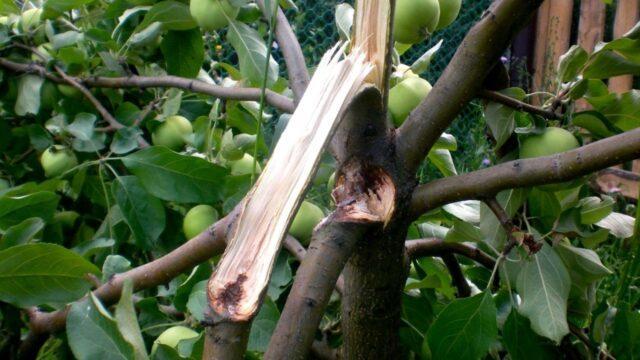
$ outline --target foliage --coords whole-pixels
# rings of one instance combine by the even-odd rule
[[[224,216],[246,195],[260,168],[267,161],[288,116],[257,101],[220,100],[192,91],[155,87],[88,87],[65,80],[66,75],[81,80],[96,77],[175,76],[230,88],[261,87],[292,99],[287,79],[282,77],[281,64],[270,55],[271,28],[251,1],[230,1],[241,12],[225,29],[215,32],[198,28],[185,2],[169,0],[154,2],[119,0],[108,2],[45,0],[32,27],[25,17],[32,3],[20,8],[10,1],[2,1],[0,24],[0,57],[17,63],[41,65],[51,76],[45,79],[37,73],[18,74],[5,68],[1,74],[0,169],[0,193],[0,333],[13,340],[28,330],[27,308],[35,306],[48,312],[69,306],[65,334],[52,335],[39,353],[41,359],[53,353],[81,358],[201,358],[204,336],[179,341],[175,347],[159,345],[152,355],[150,346],[163,331],[179,324],[203,333],[207,281],[218,258],[211,259],[162,285],[141,289],[126,281],[119,302],[111,307],[89,291],[94,285],[165,255],[187,241],[181,230],[184,215],[194,206],[207,204]],[[634,229],[634,208],[624,198],[593,192],[585,177],[555,188],[512,189],[495,197],[515,227],[508,229],[487,205],[474,200],[450,204],[424,214],[410,226],[407,240],[431,237],[481,250],[497,260],[493,269],[458,255],[457,259],[474,296],[456,299],[457,288],[445,262],[438,257],[420,257],[413,260],[403,295],[402,324],[399,330],[404,352],[419,359],[538,358],[560,358],[562,353],[587,344],[587,351],[609,353],[624,360],[637,353],[640,330],[638,276],[638,231]],[[640,29],[639,25],[622,38],[601,45],[592,55],[574,46],[561,59],[554,92],[542,95],[543,107],[562,115],[559,119],[546,119],[501,103],[489,102],[482,108],[487,134],[468,135],[493,144],[492,161],[501,162],[519,157],[519,144],[549,127],[564,127],[583,144],[640,127],[640,92],[610,93],[604,80],[620,74],[640,74]],[[298,264],[292,254],[279,255],[264,304],[252,325],[248,345],[249,357],[264,354],[285,302]],[[451,154],[470,141],[444,133],[423,162],[445,178],[481,164],[457,164]],[[182,115],[192,124],[193,132],[178,135],[184,145],[175,151],[151,144],[153,135],[168,117]],[[326,186],[337,165],[326,155],[306,199],[321,206],[325,213],[334,207]],[[434,77],[428,64],[438,56],[439,43],[409,66],[396,54],[392,85],[410,76]],[[332,298],[319,329],[333,347],[341,344],[339,297]],[[41,154],[70,148],[78,162],[56,173],[44,172]],[[336,14],[341,37],[348,37],[353,9],[342,3]],[[505,88],[499,92],[521,102],[534,96],[518,88]],[[236,62],[220,61],[222,45],[234,48]],[[0,340],[0,354],[13,354],[16,350],[10,341]],[[232,169],[247,158],[256,161],[239,174]],[[577,100],[587,101],[592,109],[579,112],[574,106]],[[521,246],[505,251],[514,238]]]

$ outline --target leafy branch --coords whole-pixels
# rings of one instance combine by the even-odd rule
[[[213,97],[228,100],[251,101],[259,101],[262,91],[258,88],[230,88],[210,84],[197,80],[168,75],[164,76],[150,77],[133,75],[126,77],[103,77],[71,78],[76,82],[88,87],[107,88],[154,88],[158,87],[177,88],[198,93],[209,95]],[[66,81],[50,72],[44,67],[34,63],[25,64],[12,61],[5,58],[0,58],[0,66],[14,72],[36,74],[56,83],[65,83]],[[276,93],[268,89],[265,94],[267,103],[278,110],[289,113],[293,113],[294,107],[293,102],[285,96]]]

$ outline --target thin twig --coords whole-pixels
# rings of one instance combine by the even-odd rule
[[[485,203],[491,210],[498,219],[506,234],[508,239],[503,250],[497,259],[487,286],[489,287],[493,286],[494,289],[497,289],[499,285],[499,280],[498,271],[501,264],[511,251],[518,243],[517,239],[514,237],[513,233],[519,230],[513,225],[510,217],[500,203],[493,197],[484,200]]]
[[[447,254],[443,254],[441,257],[447,267],[452,278],[453,282],[457,289],[458,297],[463,298],[469,297],[471,294],[471,289],[457,260],[454,254],[449,253]]]
[[[197,93],[206,94],[220,99],[244,101],[259,101],[261,89],[255,88],[247,88],[225,87],[210,84],[202,81],[174,76],[166,76],[148,77],[135,75],[127,77],[103,77],[75,78],[73,79],[87,87],[108,88],[177,88]],[[5,58],[0,58],[0,66],[11,71],[21,73],[29,73],[38,75],[56,83],[66,83],[66,81],[50,72],[41,65],[34,63],[25,64],[12,61]],[[292,99],[267,89],[266,98],[269,105],[282,112],[292,113],[295,108]]]
[[[561,118],[561,116],[553,111],[547,110],[543,108],[534,106],[503,94],[499,92],[484,89],[480,92],[480,96],[484,99],[500,103],[520,111],[522,111],[541,116],[547,119],[557,120]]]

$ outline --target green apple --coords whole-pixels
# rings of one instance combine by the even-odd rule
[[[522,141],[520,148],[520,158],[524,159],[529,158],[549,156],[559,153],[568,151],[579,147],[579,143],[572,133],[564,129],[556,127],[550,127],[545,129],[543,133],[534,135],[528,136]],[[537,187],[546,191],[557,191],[573,187],[580,184],[581,180],[555,184],[550,184]]]
[[[438,24],[436,30],[442,29],[448,26],[455,21],[459,14],[461,8],[462,0],[439,0],[440,10],[440,16]]]
[[[218,30],[228,25],[230,20],[234,20],[238,14],[239,10],[240,9],[230,4],[228,0],[190,0],[190,13],[198,25],[205,30]]]
[[[47,177],[55,177],[63,174],[78,165],[78,161],[73,151],[66,147],[61,145],[54,145],[43,152],[40,158],[40,162]]]
[[[8,180],[0,178],[0,191],[3,191],[10,188],[11,186]]]
[[[307,245],[309,244],[313,231],[316,226],[324,217],[323,211],[316,205],[307,201],[303,201],[290,227],[289,232],[292,236],[299,240],[302,244]]]
[[[231,162],[231,175],[238,176],[251,174],[253,169],[253,165],[254,157],[248,154],[244,154],[244,156],[239,160]],[[256,165],[256,173],[259,174],[262,170],[260,166],[259,161]]]
[[[193,130],[191,122],[183,116],[175,115],[166,118],[164,122],[156,128],[152,134],[152,141],[155,146],[164,146],[173,150],[180,150],[186,143],[186,137],[192,134]]]
[[[176,348],[180,341],[194,338],[200,335],[197,332],[189,328],[182,326],[175,326],[166,330],[158,336],[154,342],[152,348],[151,355],[155,354],[159,345],[164,345],[168,346],[172,348]]]
[[[424,40],[435,30],[440,18],[440,8],[438,0],[397,0],[394,19],[394,33],[396,41],[405,44],[414,44]]]
[[[206,205],[197,205],[189,210],[185,216],[183,223],[183,231],[187,239],[192,239],[218,220],[218,212],[212,206]]]
[[[391,89],[389,93],[389,108],[395,125],[400,126],[406,118],[428,95],[432,88],[431,84],[427,81],[419,77],[411,76],[405,79]]]
[[[578,148],[579,144],[576,138],[568,131],[564,129],[556,127],[550,127],[545,129],[543,133],[529,136],[525,138],[520,147],[520,158],[528,158],[548,156]]]

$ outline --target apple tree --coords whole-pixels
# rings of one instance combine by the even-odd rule
[[[474,359],[637,358],[640,351],[639,232],[635,203],[616,194],[605,194],[592,184],[599,171],[640,158],[640,92],[613,93],[606,87],[609,77],[640,74],[640,27],[636,26],[623,37],[598,45],[592,53],[575,45],[562,56],[549,92],[531,93],[510,84],[502,58],[513,37],[529,22],[542,0],[496,0],[471,29],[441,76],[432,85],[424,78],[439,47],[432,48],[413,64],[403,64],[403,52],[455,22],[462,0],[357,0],[358,6],[338,5],[335,21],[344,44],[364,35],[380,40],[381,63],[370,64],[378,83],[360,87],[341,109],[338,123],[327,138],[303,194],[295,198],[297,213],[276,214],[271,203],[259,204],[263,219],[284,218],[289,229],[278,256],[257,255],[255,261],[266,264],[268,285],[259,291],[259,311],[240,322],[215,313],[208,279],[213,279],[261,174],[267,172],[281,136],[295,119],[319,117],[300,104],[331,100],[339,94],[305,93],[310,82],[324,75],[316,63],[307,63],[288,17],[297,12],[296,1],[236,0],[52,0],[20,2],[0,0],[0,52],[0,354],[5,358],[70,359],[306,359]],[[451,154],[459,146],[456,137],[446,131],[470,101],[481,102],[492,155],[481,167],[461,173]],[[225,300],[237,305],[248,291],[239,283],[228,286]],[[420,175],[427,166],[439,172],[427,182]],[[222,52],[233,52],[235,61],[222,62]],[[360,51],[345,45],[337,51]],[[282,183],[293,174],[282,172]]]

